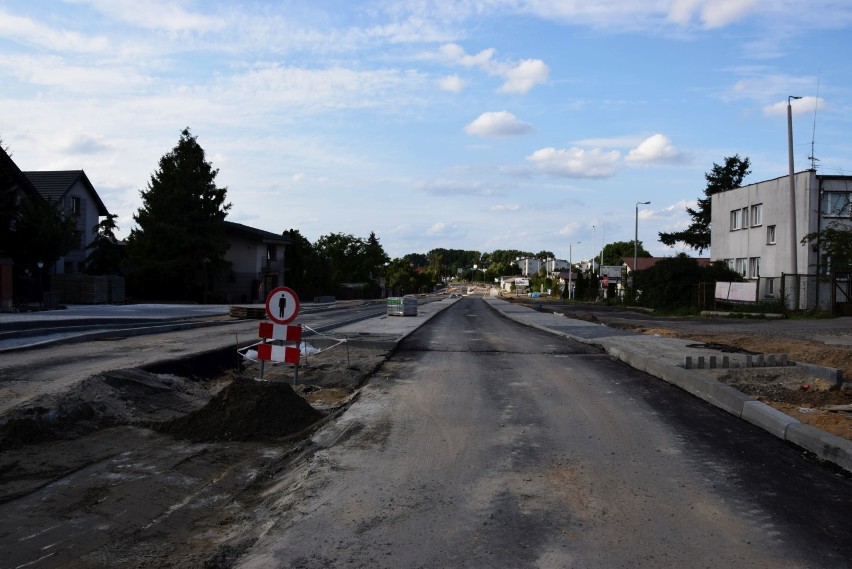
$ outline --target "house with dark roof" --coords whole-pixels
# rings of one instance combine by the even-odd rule
[[[216,292],[222,295],[227,303],[255,303],[264,301],[269,291],[285,284],[285,247],[292,244],[292,240],[281,235],[233,222],[225,221],[225,235],[230,245],[224,259],[231,263],[232,277],[228,282],[217,286]]]
[[[97,234],[96,228],[101,218],[110,214],[83,170],[69,170],[67,171],[27,171],[22,173],[43,199],[53,204],[68,217],[73,218],[80,237],[79,241],[71,251],[57,261],[55,266],[49,271],[53,274],[70,274],[83,272],[85,259],[88,253],[86,247],[93,242]]]

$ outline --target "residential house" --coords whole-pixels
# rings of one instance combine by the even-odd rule
[[[831,283],[818,283],[817,279],[795,278],[784,275],[825,275],[830,273],[831,267],[820,264],[817,248],[801,242],[806,235],[822,230],[831,222],[839,222],[852,227],[852,213],[850,203],[852,196],[852,176],[820,175],[813,169],[794,174],[795,200],[791,209],[789,175],[714,194],[711,200],[711,259],[724,261],[745,278],[756,281],[758,285],[758,297],[762,299],[782,299],[782,290],[785,302],[790,308],[829,308],[832,289]]]
[[[231,263],[233,278],[218,287],[216,292],[222,295],[226,302],[243,303],[255,303],[264,301],[269,291],[285,284],[285,248],[293,242],[288,238],[281,235],[233,222],[225,221],[225,234],[230,246],[225,256],[225,260]]]
[[[68,253],[57,261],[54,267],[47,269],[50,274],[82,274],[85,268],[85,259],[89,252],[87,248],[97,237],[97,226],[101,218],[110,214],[83,170],[69,170],[67,171],[28,171],[23,173],[32,185],[44,199],[53,204],[67,216],[74,219],[79,239]]]
[[[636,267],[633,266],[633,257],[621,258],[621,263],[626,269],[628,276],[635,270],[641,271],[654,266],[659,262],[670,257],[636,257]],[[709,266],[712,262],[710,258],[704,257],[695,258],[698,265],[702,267]]]
[[[2,191],[3,207],[15,208],[25,198],[38,200],[42,199],[40,195],[20,169],[2,147],[0,147],[0,193]],[[7,249],[8,243],[0,243],[0,309],[6,309],[12,306],[15,294],[13,284],[15,280],[12,256],[12,251]],[[3,230],[11,229],[15,221],[12,217],[2,221],[10,225]]]

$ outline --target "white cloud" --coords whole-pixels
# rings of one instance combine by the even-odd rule
[[[109,51],[110,43],[106,38],[101,36],[91,37],[75,32],[54,29],[25,17],[16,16],[0,8],[0,37],[13,39],[17,42],[59,51],[91,53],[102,53]]]
[[[445,223],[441,222],[437,222],[429,227],[426,231],[426,235],[433,236],[443,234],[447,227]]]
[[[461,92],[467,84],[467,82],[459,77],[459,75],[451,75],[440,78],[438,84],[442,90],[455,93]]]
[[[500,111],[496,112],[487,112],[483,113],[476,119],[464,127],[465,132],[471,135],[489,137],[501,137],[522,135],[530,133],[534,130],[530,124],[520,120],[511,113],[506,111]]]
[[[739,80],[728,90],[727,98],[734,99],[748,99],[765,102],[783,96],[785,106],[787,95],[802,95],[808,91],[815,89],[817,84],[817,78],[810,76],[797,77],[770,73],[762,74],[757,70],[746,69],[742,73],[750,74],[747,78]]]
[[[549,78],[549,67],[542,61],[538,59],[526,59],[518,63],[500,62],[494,59],[495,50],[491,48],[481,51],[475,55],[468,55],[463,48],[457,44],[444,44],[439,50],[444,60],[453,65],[458,65],[469,68],[474,67],[481,69],[489,75],[503,78],[505,83],[499,88],[499,92],[515,94],[525,94],[535,86],[546,83]]]
[[[114,93],[134,91],[153,83],[153,79],[129,67],[95,66],[74,65],[59,57],[53,56],[10,56],[0,59],[0,69],[6,69],[21,81],[37,85],[58,87],[68,92],[98,94],[106,92]]]
[[[811,96],[806,96],[799,99],[791,100],[790,103],[792,114],[797,115],[812,113],[816,110],[825,110],[825,104],[824,99]],[[768,117],[775,116],[786,116],[787,110],[787,101],[780,101],[773,104],[763,107],[763,114]]]
[[[557,231],[557,234],[561,236],[567,236],[575,234],[582,226],[579,222],[572,222],[565,225]]]
[[[57,134],[53,141],[53,145],[60,151],[75,154],[94,154],[110,149],[111,145],[108,143],[103,135],[97,133],[83,132],[77,133],[69,132]]]
[[[599,148],[588,150],[576,147],[565,149],[558,149],[550,147],[538,150],[525,158],[536,166],[538,170],[549,175],[572,178],[605,178],[613,176],[616,172],[621,158],[620,151],[605,151]]]
[[[207,32],[222,30],[227,24],[224,19],[195,12],[183,7],[188,2],[179,0],[147,0],[143,3],[136,0],[67,0],[74,3],[87,5],[113,18],[144,29],[163,30],[170,32],[182,32],[186,31]]]
[[[635,148],[629,151],[625,159],[627,162],[650,163],[680,163],[684,162],[684,156],[678,149],[674,147],[668,137],[661,134],[655,134],[645,140]]]
[[[520,210],[521,207],[520,204],[514,203],[512,204],[496,204],[490,207],[490,211],[501,212],[514,212]]]
[[[701,20],[705,27],[711,29],[723,27],[741,20],[761,6],[761,0],[705,0],[702,4],[700,15]]]
[[[536,59],[528,59],[498,74],[505,78],[506,82],[499,89],[500,92],[517,94],[524,94],[537,85],[547,83],[549,76],[549,68],[543,61]]]
[[[416,188],[421,191],[431,194],[441,196],[470,195],[489,195],[493,193],[485,188],[483,183],[477,181],[471,182],[443,179],[439,179],[431,181],[417,183]]]
[[[440,51],[450,63],[467,67],[479,67],[486,70],[490,67],[495,50],[491,48],[484,50],[475,55],[467,55],[463,47],[456,44],[446,44],[440,47]]]

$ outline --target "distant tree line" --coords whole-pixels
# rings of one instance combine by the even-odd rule
[[[116,216],[112,215],[100,221],[86,261],[87,274],[121,274],[127,278],[127,291],[132,297],[159,300],[187,300],[205,302],[215,283],[231,277],[231,268],[225,257],[229,245],[224,235],[225,221],[231,206],[227,199],[227,188],[216,186],[217,173],[188,127],[182,131],[176,146],[162,157],[146,188],[140,192],[143,204],[133,216],[136,224],[124,244],[116,238]],[[497,250],[490,252],[440,248],[390,259],[374,232],[365,237],[329,232],[312,243],[295,228],[281,233],[292,242],[285,253],[286,283],[304,298],[328,295],[339,297],[367,298],[425,292],[452,280],[492,283],[501,277],[520,275],[519,258],[534,258],[544,261],[556,258],[552,251]],[[23,199],[7,171],[0,171],[0,253],[12,257],[17,265],[32,269],[38,260],[48,266],[69,251],[77,236],[71,224],[49,202]],[[737,274],[718,264],[701,268],[694,260],[682,255],[658,262],[653,268],[636,272],[636,289],[641,291],[640,302],[647,306],[670,308],[694,301],[696,283],[738,279]],[[732,156],[706,174],[707,186],[696,208],[686,209],[694,221],[685,231],[659,234],[664,244],[684,243],[700,252],[709,247],[710,195],[739,186],[749,172],[750,160]],[[849,267],[850,231],[830,226],[820,234],[808,234],[805,243],[821,236],[827,254]],[[607,243],[596,261],[613,266],[634,255],[634,241]],[[577,298],[594,298],[599,294],[598,281],[590,274],[576,275]],[[557,282],[543,269],[531,277],[531,290],[557,290]],[[647,258],[650,254],[639,241],[636,246],[636,255]]]

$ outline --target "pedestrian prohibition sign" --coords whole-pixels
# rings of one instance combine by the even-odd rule
[[[265,305],[268,318],[273,322],[277,324],[286,324],[295,319],[298,314],[300,306],[298,297],[294,291],[287,287],[279,287],[272,290],[267,297]]]

